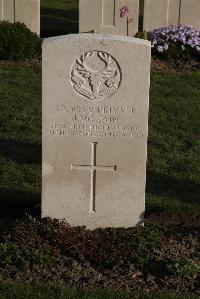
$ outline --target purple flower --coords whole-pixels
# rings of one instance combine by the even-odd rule
[[[120,16],[121,18],[128,17],[129,10],[127,5],[123,5],[120,10]]]
[[[162,46],[158,46],[157,49],[159,53],[163,52],[163,47]]]
[[[163,47],[165,51],[166,50],[167,50],[169,46],[167,46],[169,45],[165,43]]]
[[[178,50],[178,48],[182,50],[189,50],[199,55],[200,53],[200,30],[195,30],[192,26],[182,25],[178,25],[172,26],[171,24],[171,26],[159,28],[160,29],[156,29],[149,33],[150,38],[152,46],[158,53],[167,52],[169,51],[171,47],[176,47]]]

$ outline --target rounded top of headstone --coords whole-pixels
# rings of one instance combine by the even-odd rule
[[[82,33],[80,34],[74,34],[64,35],[46,38],[43,41],[43,45],[50,42],[59,42],[65,40],[69,40],[74,39],[74,40],[78,39],[83,40],[89,40],[116,41],[126,42],[144,46],[152,48],[151,47],[151,42],[149,41],[133,37],[124,36],[120,35],[105,34],[91,33]]]

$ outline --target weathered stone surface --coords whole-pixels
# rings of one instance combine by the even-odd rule
[[[3,0],[0,0],[0,20],[3,20]]]
[[[25,24],[31,31],[36,32],[39,36],[40,34],[40,0],[0,0],[0,20],[6,20],[12,23],[12,22],[16,22],[18,21]]]
[[[19,21],[26,24],[27,27],[32,31],[40,35],[40,0],[15,0],[15,21]]]
[[[139,0],[83,0],[79,0],[79,32],[85,32],[106,33],[124,35],[133,36],[138,30],[139,3]],[[127,25],[127,18],[120,18],[119,13],[120,9],[123,5],[127,5],[129,9],[129,19],[133,20]]]
[[[14,0],[0,0],[0,20],[5,20],[10,22],[14,22]]]
[[[180,18],[180,24],[190,25],[195,27],[196,29],[200,29],[200,0],[183,0],[181,1]]]
[[[89,228],[104,227],[127,227],[142,224],[145,205],[145,185],[148,118],[148,102],[150,75],[150,42],[138,39],[119,36],[92,34],[81,34],[45,39],[43,46],[43,178],[42,201],[42,215],[60,219],[65,218],[72,226],[85,225]]]
[[[177,25],[179,21],[179,10],[180,0],[144,0],[144,12],[143,29],[147,31],[150,31],[154,29],[170,25]]]

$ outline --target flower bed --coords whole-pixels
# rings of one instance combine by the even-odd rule
[[[183,25],[176,26],[170,26],[157,29],[153,30],[154,31],[149,32],[149,38],[151,42],[152,46],[152,54],[160,58],[167,58],[187,60],[192,59],[200,59],[200,31],[193,28],[194,27]]]

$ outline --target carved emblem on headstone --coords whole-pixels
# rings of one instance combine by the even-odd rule
[[[105,52],[99,51],[93,50],[95,51],[90,51],[84,54],[78,59],[73,63],[71,70],[70,77],[71,83],[76,92],[80,95],[85,98],[93,101],[97,101],[108,98],[116,92],[119,87],[121,80],[121,75],[120,68],[118,64],[114,58],[109,54]]]

